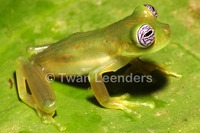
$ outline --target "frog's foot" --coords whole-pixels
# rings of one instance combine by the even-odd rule
[[[172,76],[178,78],[182,78],[182,75],[181,75],[177,73],[168,71],[162,68],[158,69],[161,70],[165,75]]]
[[[36,106],[36,111],[38,115],[41,119],[44,124],[51,124],[57,128],[57,129],[61,131],[65,131],[66,129],[66,127],[62,125],[53,118],[53,115],[55,114],[47,114],[42,112],[38,109],[37,108]]]
[[[146,103],[132,102],[126,99],[130,97],[128,94],[125,94],[119,97],[110,97],[110,96],[104,83],[104,81],[102,75],[104,73],[112,71],[110,70],[114,71],[118,70],[121,66],[121,62],[111,62],[111,64],[106,64],[108,65],[99,68],[93,71],[89,74],[89,78],[92,90],[96,98],[101,105],[106,108],[115,109],[119,109],[124,111],[129,114],[136,114],[137,117],[142,117],[139,115],[134,111],[133,110],[134,107],[140,106],[144,106],[152,108],[154,108],[154,103]]]
[[[139,106],[143,106],[148,107],[152,109],[156,106],[155,105],[153,102],[149,103],[145,102],[132,102],[127,100],[130,96],[130,95],[126,93],[126,94],[123,95],[118,97],[113,97],[109,98],[109,101],[103,104],[101,104],[105,107],[115,109],[120,109],[124,111],[129,114],[133,114],[136,115],[137,118],[139,118],[142,116],[139,114],[135,111],[132,109]]]

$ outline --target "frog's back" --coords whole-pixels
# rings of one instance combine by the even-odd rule
[[[48,48],[34,56],[32,58],[33,61],[38,64],[46,70],[46,71],[56,73],[65,73],[68,75],[80,75],[87,74],[94,69],[109,61],[110,59],[110,55],[109,51],[106,46],[104,41],[102,32],[100,31],[91,31],[89,32],[81,33],[76,33],[69,36],[69,37],[49,46]]]
[[[129,46],[130,37],[129,39],[130,33],[130,27],[128,22],[130,21],[131,17],[127,17],[119,21],[104,28],[91,31],[87,32],[81,32],[73,34],[66,38],[56,43],[51,45],[46,49],[40,53],[32,57],[32,60],[41,66],[48,71],[56,73],[61,73],[63,72],[70,75],[78,75],[87,74],[98,67],[108,63],[115,59],[119,51],[122,43],[123,45],[127,43]]]

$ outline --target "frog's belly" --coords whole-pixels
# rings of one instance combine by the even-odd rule
[[[61,75],[65,74],[66,75],[86,75],[90,73],[92,71],[110,62],[112,60],[108,57],[104,57],[102,58],[96,59],[82,60],[70,62],[67,62],[55,60],[51,60],[51,62],[44,62],[39,65],[47,72],[53,73],[58,76]]]

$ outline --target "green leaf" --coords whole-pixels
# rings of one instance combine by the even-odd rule
[[[139,119],[135,119],[126,114],[122,111],[102,108],[96,104],[92,93],[86,87],[76,86],[55,82],[51,83],[56,93],[58,104],[57,114],[55,119],[67,127],[66,132],[72,133],[79,132],[94,132],[98,133],[103,132],[187,132],[198,132],[200,127],[200,86],[199,81],[200,77],[199,73],[200,69],[200,46],[199,42],[200,32],[200,25],[199,21],[200,17],[200,2],[197,0],[176,0],[172,1],[140,0],[131,0],[127,1],[115,0],[77,0],[79,1],[69,0],[56,1],[50,0],[0,0],[0,40],[1,44],[0,51],[0,67],[1,73],[0,82],[0,102],[0,131],[4,133],[17,132],[39,132],[43,133],[48,132],[59,132],[54,126],[42,124],[40,119],[34,110],[19,100],[14,75],[16,64],[16,58],[20,56],[27,56],[26,51],[26,46],[31,46],[51,43],[59,40],[75,32],[84,31],[100,28],[117,21],[131,14],[136,6],[140,4],[147,3],[154,5],[158,12],[158,20],[170,24],[172,31],[171,43],[161,51],[142,58],[153,60],[168,70],[176,72],[184,76],[180,80],[172,77],[167,77],[168,81],[166,84],[157,90],[141,95],[137,93],[132,96],[131,100],[144,101],[154,101],[156,104],[156,108],[152,110],[145,107],[135,109],[144,117]]]

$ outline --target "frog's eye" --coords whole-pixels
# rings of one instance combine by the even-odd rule
[[[156,10],[153,6],[148,4],[144,4],[145,7],[150,10],[154,17],[157,18],[158,15]]]
[[[137,33],[137,38],[138,44],[136,45],[142,48],[146,48],[150,46],[154,43],[155,39],[155,32],[153,28],[149,25],[147,24],[142,25],[138,30]]]

